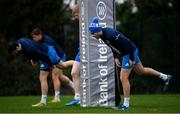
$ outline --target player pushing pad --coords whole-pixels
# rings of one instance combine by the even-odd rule
[[[118,67],[121,67],[120,76],[121,82],[122,82],[124,97],[124,103],[118,108],[121,110],[125,110],[129,109],[130,105],[130,83],[128,79],[129,76],[132,70],[133,70],[140,75],[146,75],[155,76],[163,80],[164,82],[164,91],[168,91],[167,90],[169,86],[169,83],[172,78],[172,76],[167,74],[164,74],[151,68],[143,66],[138,55],[138,50],[137,46],[124,35],[120,32],[112,28],[107,27],[103,28],[100,26],[98,17],[94,17],[91,22],[89,26],[89,31],[93,37],[94,38],[99,39],[101,38],[112,50],[115,56],[115,61]],[[122,59],[122,62],[119,61]]]

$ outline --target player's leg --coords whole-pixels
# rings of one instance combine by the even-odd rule
[[[148,75],[157,77],[161,79],[165,82],[164,86],[163,91],[167,91],[169,84],[170,79],[171,81],[172,76],[167,74],[162,73],[158,71],[148,67],[144,67],[140,61],[138,54],[138,53],[137,49],[134,53],[134,56],[136,63],[134,66],[134,68],[135,72],[139,74],[140,75]]]
[[[48,87],[47,78],[49,74],[49,72],[47,71],[40,71],[40,78],[41,88],[42,94],[41,92],[42,96],[41,101],[42,103],[46,103],[46,100],[48,91]],[[43,96],[44,96],[44,97],[43,98]]]
[[[41,101],[38,103],[34,105],[31,106],[33,107],[41,107],[46,105],[47,98],[48,88],[47,78],[49,74],[49,71],[40,71],[40,77],[39,75],[41,87]]]
[[[73,65],[71,73],[73,82],[74,84],[75,95],[73,100],[65,105],[69,106],[76,105],[76,104],[80,104],[80,52],[78,52],[78,54],[76,56],[75,61]]]
[[[64,75],[64,74],[62,70],[62,75],[60,76],[60,80],[62,84],[71,89],[73,92],[74,94],[74,87],[73,83],[69,78],[68,76]],[[65,54],[61,57],[61,61],[66,62],[66,54],[64,53]],[[74,62],[73,61],[73,63],[74,63]]]
[[[80,62],[75,61],[73,65],[72,72],[71,73],[74,86],[75,94],[73,101],[70,102],[65,105],[69,106],[76,105],[76,104],[80,104]]]
[[[143,63],[139,63],[134,65],[134,70],[137,74],[142,75],[149,75],[153,76],[160,77],[160,72],[157,71],[153,69],[148,67],[145,67],[141,64]],[[165,77],[166,78],[167,78],[166,74]]]
[[[130,60],[129,55],[126,55],[122,57],[122,64],[121,68],[122,66],[120,73],[120,79],[122,84],[124,97],[124,101],[123,105],[122,105],[118,108],[121,110],[125,110],[129,109],[130,101],[130,84],[129,79],[128,79],[130,74],[132,70],[132,66],[133,67],[130,63]]]
[[[34,107],[41,107],[46,105],[47,98],[48,88],[47,78],[49,74],[50,68],[49,69],[49,64],[48,64],[45,62],[41,62],[40,65],[40,72],[39,76],[41,87],[41,101],[38,103],[34,105],[31,106]]]
[[[80,62],[75,61],[73,65],[72,72],[71,73],[74,85],[75,93],[75,99],[80,99]]]
[[[55,91],[54,97],[55,98],[48,103],[56,103],[60,102],[60,91],[61,83],[59,78],[62,74],[62,70],[58,68],[54,67],[52,70],[52,80],[54,88],[54,93]]]
[[[128,79],[132,69],[121,69],[120,75],[120,79],[122,84],[124,97],[124,101],[123,105],[121,105],[120,109],[123,110],[125,110],[129,108],[130,100],[130,84],[129,79]]]
[[[153,69],[148,67],[145,67],[141,64],[143,63],[138,63],[140,64],[135,64],[134,67],[135,72],[139,74],[140,75],[145,75],[154,76],[159,78],[163,80],[164,81],[164,85],[163,90],[165,93],[168,89],[169,83],[172,78],[172,76],[168,74],[165,74]]]
[[[63,71],[61,77],[60,75],[60,80],[62,84],[71,89],[74,91],[74,85],[72,81],[65,75],[64,76]]]

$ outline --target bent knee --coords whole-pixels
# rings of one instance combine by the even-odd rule
[[[71,74],[71,76],[75,77],[79,75],[79,72],[75,71],[72,71]]]
[[[122,82],[129,80],[128,79],[128,77],[124,76],[120,76],[121,83]]]
[[[59,79],[59,75],[52,75],[52,80],[55,80]]]

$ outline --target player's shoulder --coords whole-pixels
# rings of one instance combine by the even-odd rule
[[[116,31],[114,28],[110,27],[105,27],[101,29],[103,30],[102,31],[106,32],[110,32],[111,33]]]
[[[112,30],[114,28],[110,27],[102,27],[103,30]]]
[[[26,42],[31,41],[30,38],[26,37],[22,37],[18,39],[18,42]]]
[[[29,38],[27,37],[20,37],[19,40],[29,40]]]
[[[114,35],[112,34],[116,33],[116,30],[110,27],[104,27],[106,28],[102,28],[102,31],[104,35],[108,37]]]
[[[43,37],[45,39],[53,39],[48,35],[44,34]]]
[[[48,35],[43,35],[43,41],[46,42],[54,42],[53,38]]]

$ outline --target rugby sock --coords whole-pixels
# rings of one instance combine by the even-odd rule
[[[46,103],[47,95],[41,95],[41,103],[47,104]]]
[[[162,73],[160,73],[160,78],[164,81],[168,80],[167,79],[167,75]]]
[[[76,99],[80,100],[80,93],[75,93],[74,99]]]
[[[129,107],[129,103],[130,97],[124,97],[124,101],[123,105],[127,107]]]
[[[69,87],[73,89],[74,87],[74,85],[72,81],[71,81],[66,85]]]
[[[55,97],[54,95],[55,100],[58,100],[59,102],[60,98],[60,91],[55,91]]]

